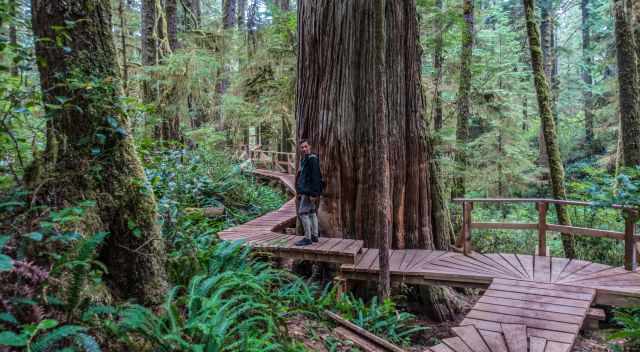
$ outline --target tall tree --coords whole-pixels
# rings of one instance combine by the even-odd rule
[[[371,150],[379,147],[376,137],[376,94],[371,94],[371,87],[375,87],[375,54],[372,8],[375,2],[368,0],[343,1],[339,0],[324,1],[304,0],[298,3],[298,62],[296,111],[297,138],[308,138],[319,154],[327,187],[319,209],[319,219],[324,231],[333,237],[362,239],[369,248],[379,248],[380,203],[375,175],[384,167]],[[446,206],[439,191],[437,163],[434,159],[424,119],[424,101],[420,84],[421,63],[415,2],[386,0],[385,27],[386,38],[384,83],[385,87],[387,138],[386,145],[390,172],[388,200],[391,205],[391,248],[429,248],[448,249],[451,238],[448,230]],[[454,316],[456,307],[446,289],[431,288],[427,295],[434,308],[436,318],[446,319]]]
[[[540,39],[540,33],[535,19],[534,0],[523,0],[525,12],[526,22],[531,58],[531,62],[538,103],[539,111],[549,167],[553,197],[557,199],[566,199],[566,191],[564,183],[564,169],[561,158],[556,132],[555,120],[553,117],[551,91],[545,74],[543,56]],[[569,258],[575,258],[574,240],[573,236],[568,234],[563,234],[562,238],[565,256]],[[570,225],[570,219],[564,206],[556,205],[557,217],[561,225]]]
[[[275,3],[276,5],[280,10],[285,12],[290,11],[290,0],[275,0]]]
[[[128,4],[126,4],[126,0],[120,0],[118,7],[118,14],[120,21],[120,40],[122,60],[122,80],[123,88],[125,95],[128,95],[128,87],[129,75],[128,64],[127,45],[128,27],[126,17],[126,13],[128,9]]]
[[[623,152],[623,160],[625,166],[633,166],[640,165],[640,104],[637,55],[635,46],[633,28],[633,5],[631,0],[614,0],[615,31],[617,54],[620,109]]]
[[[435,130],[440,130],[443,125],[443,115],[441,86],[443,75],[443,62],[444,58],[443,53],[444,40],[443,36],[444,32],[443,23],[443,0],[436,0],[435,4],[438,12],[434,18],[435,40],[435,45],[433,58],[434,66],[434,90],[433,103],[432,118]]]
[[[257,45],[257,24],[258,8],[258,4],[259,0],[252,0],[251,4],[248,11],[247,18],[247,53],[249,58],[253,57],[256,51]]]
[[[49,192],[47,199],[53,199],[60,206],[89,199],[95,200],[96,205],[85,217],[84,223],[86,232],[106,231],[110,234],[100,252],[100,259],[107,267],[114,292],[123,297],[135,297],[144,303],[159,303],[167,287],[164,265],[164,243],[158,227],[155,199],[146,181],[141,163],[136,154],[127,119],[119,100],[119,75],[111,29],[111,8],[109,0],[80,0],[67,2],[43,0],[32,0],[32,25],[36,37],[35,46],[45,109],[54,136],[49,142],[47,150],[54,155],[48,158],[52,165],[47,165],[47,180],[33,180]],[[59,97],[66,97],[70,103],[60,106]],[[59,36],[61,28],[67,35]]]
[[[591,71],[593,66],[593,62],[591,48],[591,31],[590,4],[589,0],[581,0],[582,26],[581,24],[582,34],[582,77],[584,86],[583,89],[583,106],[585,137],[585,143],[587,146],[590,154],[594,154],[594,124],[593,101],[593,94],[592,90],[593,80]]]
[[[455,179],[452,194],[453,197],[463,197],[465,193],[465,183],[464,174],[467,162],[466,151],[467,144],[469,140],[469,125],[471,117],[471,90],[472,74],[471,70],[474,36],[474,0],[463,0],[463,18],[464,22],[462,30],[462,41],[460,71],[459,87],[457,103],[456,149],[455,157],[459,170]]]

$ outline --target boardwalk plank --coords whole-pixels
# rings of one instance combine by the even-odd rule
[[[547,343],[547,340],[543,338],[537,337],[536,338],[535,336],[530,338],[529,348],[529,352],[545,352],[545,348]]]
[[[509,352],[506,343],[504,339],[504,335],[501,333],[485,330],[479,330],[480,333],[492,352]]]
[[[534,278],[533,256],[529,255],[517,254],[515,255],[520,262],[522,266],[525,270],[527,274],[528,277],[533,280]]]
[[[553,321],[568,323],[579,325],[583,323],[584,316],[573,315],[535,310],[526,308],[501,306],[502,305],[495,305],[483,303],[476,303],[472,309],[475,310],[516,316],[540,319],[542,320]]]
[[[569,352],[571,349],[571,344],[555,342],[556,341],[551,341],[547,343],[546,347],[545,352]]]
[[[515,299],[518,300],[545,303],[555,304],[569,306],[581,308],[585,308],[590,306],[590,302],[583,300],[579,300],[546,296],[540,295],[496,290],[490,288],[486,291],[485,291],[484,295],[492,297]]]
[[[504,334],[507,345],[510,351],[527,351],[527,331],[525,325],[501,324],[502,329]]]
[[[518,259],[515,254],[511,254],[501,253],[499,255],[512,266],[515,270],[519,271],[523,278],[526,279],[532,279],[528,274],[527,272]]]
[[[491,352],[491,351],[476,328],[470,325],[459,327],[451,328],[457,336],[458,335],[473,352]]]
[[[546,256],[534,256],[534,281],[550,282],[551,278],[551,258]]]
[[[456,352],[474,352],[458,337],[453,337],[451,338],[446,338],[442,340],[443,343]]]
[[[530,281],[516,280],[504,279],[498,278],[494,280],[494,283],[503,285],[512,286],[510,285],[516,286],[546,289],[558,290],[562,291],[571,292],[582,293],[591,295],[594,294],[594,290],[590,288],[560,284],[543,283]]]
[[[518,300],[493,297],[484,295],[478,299],[478,303],[481,303],[526,309],[529,309],[554,313],[570,314],[576,316],[584,316],[585,309],[567,306],[536,302]]]
[[[482,312],[483,311],[472,310],[466,316],[470,318],[496,322],[497,323],[526,325],[528,327],[536,328],[575,334],[579,333],[580,326],[573,324],[557,322],[553,322],[539,319],[516,316],[496,313]]]

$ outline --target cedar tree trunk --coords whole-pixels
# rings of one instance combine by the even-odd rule
[[[296,113],[298,139],[308,139],[320,157],[323,176],[328,186],[320,202],[319,217],[322,230],[332,237],[362,239],[368,248],[380,248],[380,214],[384,212],[379,194],[386,193],[391,207],[391,247],[399,249],[409,248],[448,249],[451,241],[445,202],[442,197],[437,165],[428,135],[424,113],[424,101],[421,84],[421,52],[418,42],[418,28],[414,1],[385,1],[385,66],[384,75],[387,141],[381,141],[376,138],[379,131],[376,110],[380,102],[375,93],[376,77],[373,7],[375,2],[368,0],[329,0],[325,1],[303,0],[298,3],[298,63]],[[428,295],[437,319],[453,318],[457,307],[447,289],[431,288]],[[379,178],[387,166],[380,161],[379,142],[386,146],[389,165],[389,193],[380,188]]]

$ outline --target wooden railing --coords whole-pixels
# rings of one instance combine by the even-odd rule
[[[538,230],[538,255],[543,256],[547,255],[546,235],[548,231],[568,234],[609,238],[624,241],[624,265],[626,270],[635,270],[637,266],[636,253],[636,244],[640,239],[635,233],[635,225],[639,217],[638,209],[617,205],[612,205],[608,207],[618,209],[624,213],[625,225],[625,231],[621,232],[555,224],[547,224],[546,215],[550,204],[565,206],[563,205],[593,207],[597,205],[590,202],[566,200],[527,198],[474,198],[470,199],[456,198],[454,202],[462,204],[463,214],[462,228],[458,243],[465,254],[470,254],[472,250],[471,245],[471,229],[501,229]],[[536,204],[538,215],[538,223],[513,223],[491,222],[473,222],[472,215],[474,203],[531,203]]]
[[[250,149],[244,146],[238,153],[238,158],[251,160],[253,164],[257,167],[275,171],[284,172],[291,174],[294,174],[296,169],[295,164],[295,153],[280,152],[274,151],[266,151],[259,149]]]

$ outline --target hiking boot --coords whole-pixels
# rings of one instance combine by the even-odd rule
[[[313,243],[311,240],[307,238],[303,238],[302,240],[295,242],[295,245],[298,246],[304,246],[309,245]]]
[[[313,242],[315,243],[319,241],[318,236],[312,236],[312,240],[311,238],[312,242]]]

